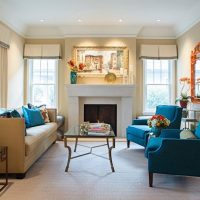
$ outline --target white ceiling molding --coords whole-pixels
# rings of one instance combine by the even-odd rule
[[[199,23],[200,23],[200,18],[199,18],[192,23],[186,27],[182,30],[183,29],[179,28],[180,29],[176,28],[176,38],[178,38],[191,29],[196,25]]]
[[[40,27],[42,26],[34,27],[28,27],[27,31],[26,38],[52,38],[77,37],[128,37],[136,37],[137,33],[141,30],[141,26],[86,26],[78,25],[80,26],[75,26],[55,27]]]

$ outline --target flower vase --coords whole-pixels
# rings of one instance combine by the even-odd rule
[[[153,133],[154,136],[155,134],[155,137],[159,137],[161,133],[162,128],[160,127],[152,127],[151,130]]]
[[[77,82],[77,72],[71,71],[70,76],[71,85],[72,84],[76,84]]]
[[[187,108],[188,101],[184,101],[180,100],[180,106],[183,108]]]

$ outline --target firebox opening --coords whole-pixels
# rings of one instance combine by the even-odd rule
[[[115,104],[84,104],[84,121],[88,121],[92,123],[101,122],[107,123],[110,124],[116,136],[117,134],[117,105]]]

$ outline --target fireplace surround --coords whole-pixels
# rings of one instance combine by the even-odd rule
[[[115,84],[111,85],[91,85],[78,84],[74,85],[66,85],[67,90],[68,102],[68,129],[83,122],[84,120],[84,105],[87,104],[115,104],[117,107],[117,128],[116,126],[117,133],[117,137],[125,137],[126,131],[126,127],[132,123],[133,114],[133,101],[134,89],[134,85],[127,85],[129,84],[119,85]]]

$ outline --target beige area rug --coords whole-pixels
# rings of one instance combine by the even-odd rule
[[[125,142],[117,142],[116,147],[113,151],[113,161],[116,173],[112,173],[111,170],[109,160],[90,155],[72,160],[70,166],[68,174],[64,172],[66,165],[67,153],[67,149],[64,148],[63,142],[57,142],[36,162],[28,172],[24,180],[9,179],[9,185],[6,190],[0,193],[0,199],[3,200],[152,200],[200,200],[200,178],[163,175],[155,174],[154,179],[154,188],[148,187],[148,180],[147,161],[144,155],[144,149],[141,147],[131,143],[131,148],[127,150]],[[101,147],[94,150],[94,152],[107,157],[107,151],[106,147]],[[85,148],[78,146],[78,152],[81,153],[88,151]],[[92,145],[100,144],[96,142],[84,142],[84,144]]]

